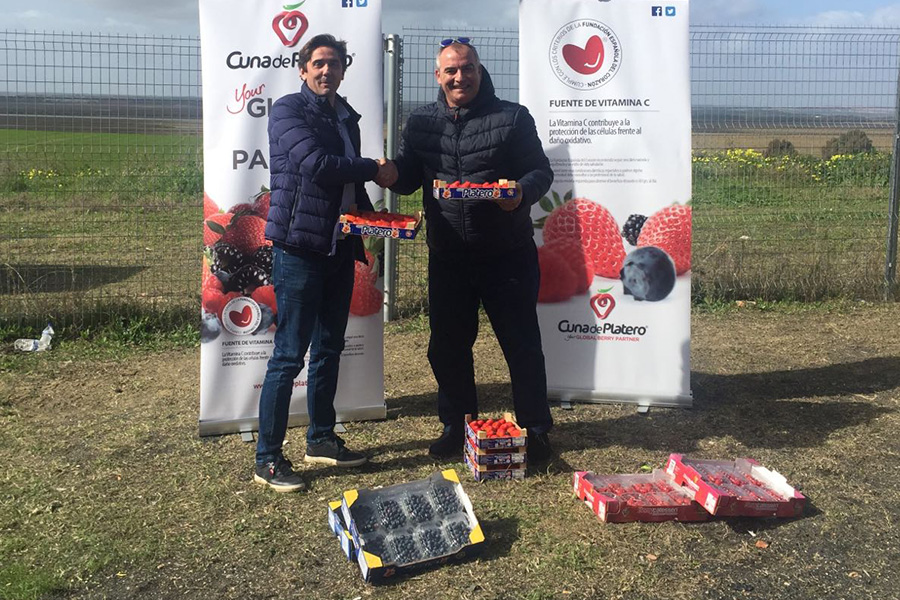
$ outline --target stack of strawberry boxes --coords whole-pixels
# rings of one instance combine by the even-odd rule
[[[807,499],[788,484],[783,476],[760,465],[754,460],[745,458],[732,461],[691,459],[680,454],[671,454],[664,470],[655,470],[649,474],[599,475],[584,471],[574,473],[574,494],[581,500],[604,522],[661,521],[671,520],[686,521],[704,521],[712,516],[725,517],[735,516],[750,517],[792,517],[801,515]]]
[[[466,415],[465,461],[476,481],[495,479],[524,479],[527,465],[527,430],[518,426],[510,413],[504,413],[503,417],[496,419],[484,419],[473,420],[471,415]]]

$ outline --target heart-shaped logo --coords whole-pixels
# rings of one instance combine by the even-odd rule
[[[272,26],[274,31],[285,47],[294,47],[299,41],[308,28],[308,19],[303,13],[295,10],[281,12],[273,18]]]
[[[583,75],[590,75],[596,73],[601,68],[604,58],[604,47],[601,38],[595,35],[590,38],[584,48],[573,44],[565,44],[562,49],[562,55],[567,64],[576,72]]]
[[[243,309],[239,312],[235,310],[230,311],[228,316],[233,323],[239,327],[245,327],[249,325],[253,318],[253,312],[250,306],[245,305]]]
[[[612,311],[616,304],[615,299],[611,294],[602,292],[591,297],[590,302],[590,306],[598,318],[602,320],[606,318]]]

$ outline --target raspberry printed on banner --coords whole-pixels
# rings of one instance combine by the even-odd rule
[[[593,281],[594,273],[592,262],[587,259],[584,253],[584,249],[577,240],[568,238],[562,238],[545,243],[544,247],[551,249],[565,260],[576,277],[577,284],[575,292],[577,294],[587,291]]]
[[[543,224],[543,236],[545,244],[561,239],[575,239],[581,243],[585,255],[591,262],[595,274],[609,278],[617,278],[625,257],[625,252],[618,226],[615,220],[606,208],[590,200],[576,197],[553,209]]]
[[[646,216],[639,214],[633,214],[628,217],[622,229],[622,236],[633,246],[637,246],[637,241],[642,228],[647,219]]]
[[[566,260],[550,245],[545,245],[538,248],[538,257],[540,273],[540,285],[538,299],[538,303],[548,303],[561,302],[569,299],[574,295],[579,285],[579,279],[570,267]]]
[[[234,246],[241,252],[248,255],[252,255],[256,250],[262,246],[271,244],[265,238],[264,232],[266,223],[265,220],[255,215],[235,215],[222,236],[221,240]]]
[[[217,316],[221,311],[221,309],[225,302],[225,295],[221,289],[217,289],[210,287],[202,290],[201,297],[201,307],[206,312]]]
[[[217,205],[209,195],[204,192],[203,205],[203,215],[204,221],[213,215],[221,212],[220,208]]]
[[[690,205],[674,204],[651,215],[644,224],[641,230],[637,245],[638,247],[655,246],[662,249],[673,259],[678,276],[691,269],[691,249],[692,237],[691,222],[692,210]]]
[[[380,311],[383,306],[383,292],[373,285],[356,278],[350,305],[350,314],[361,317],[371,315]]]
[[[674,287],[676,279],[675,266],[672,260],[664,250],[654,246],[637,248],[627,256],[620,274],[625,294],[633,296],[635,300],[658,301],[667,297]]]
[[[365,255],[370,264],[366,265],[358,261],[354,265],[354,284],[350,307],[350,314],[357,316],[369,316],[382,310],[384,294],[375,285],[377,279],[376,264],[373,255],[367,250]]]

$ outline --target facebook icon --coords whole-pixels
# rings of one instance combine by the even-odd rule
[[[667,17],[671,17],[675,16],[676,12],[676,7],[674,6],[667,6],[665,9],[665,13]]]
[[[341,4],[342,8],[352,8],[353,4],[353,0],[341,0]]]
[[[662,16],[662,7],[660,6],[652,6],[651,8],[651,12],[652,16],[656,17],[658,16]]]

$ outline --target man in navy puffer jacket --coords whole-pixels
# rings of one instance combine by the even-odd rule
[[[282,454],[294,381],[303,368],[305,352],[310,349],[307,389],[309,423],[305,461],[340,466],[358,466],[368,461],[366,455],[349,450],[334,432],[335,420],[334,399],[354,280],[354,260],[366,261],[360,237],[343,237],[338,230],[339,215],[355,204],[362,210],[373,210],[363,183],[385,176],[383,169],[372,159],[360,157],[360,116],[336,93],[349,63],[345,43],[323,33],[312,38],[300,51],[300,76],[304,80],[300,92],[282,97],[272,105],[268,126],[270,149],[271,202],[265,233],[273,245],[273,277],[277,307],[277,326],[274,351],[269,361],[259,401],[259,436],[254,480],[283,493],[304,489],[306,485]]]
[[[409,194],[422,186],[429,248],[429,297],[431,336],[428,355],[438,386],[438,413],[444,429],[428,451],[436,458],[460,456],[464,440],[464,414],[478,415],[472,348],[477,336],[479,301],[484,307],[508,364],[517,422],[529,430],[528,457],[530,462],[542,461],[552,454],[547,434],[553,423],[547,399],[546,375],[536,308],[540,277],[530,209],[548,190],[554,177],[531,116],[524,106],[497,98],[491,79],[467,37],[444,40],[437,55],[435,76],[440,86],[438,101],[414,111],[408,118],[395,162],[399,177],[390,188],[399,194]],[[478,183],[507,179],[517,181],[518,196],[507,201],[433,198],[433,179]]]

